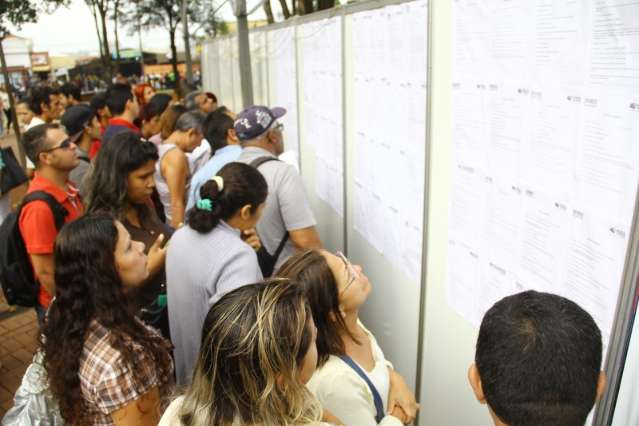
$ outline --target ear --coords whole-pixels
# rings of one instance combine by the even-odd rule
[[[269,143],[274,144],[277,142],[276,135],[274,131],[270,130],[267,133],[267,138],[269,142]]]
[[[238,142],[239,140],[236,133],[235,129],[232,128],[227,130],[227,139],[229,139],[233,141],[234,142]]]
[[[598,380],[596,392],[596,401],[599,401],[603,395],[605,391],[607,384],[607,379],[606,375],[604,371],[601,371],[599,375]]]
[[[477,400],[482,404],[486,404],[486,399],[483,390],[481,380],[478,369],[477,370],[476,364],[472,363],[468,370],[468,379]]]
[[[240,212],[240,218],[244,219],[242,220],[247,220],[251,218],[252,214],[251,204],[248,204],[241,207],[239,214]]]

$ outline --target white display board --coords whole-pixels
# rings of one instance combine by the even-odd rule
[[[297,86],[296,52],[295,27],[291,26],[267,32],[268,40],[268,50],[267,54],[268,62],[269,98],[269,105],[284,107],[287,111],[286,115],[279,120],[285,125],[285,138],[284,142],[286,151],[294,151],[299,158],[299,148]]]
[[[233,56],[233,43],[236,39],[230,36],[228,37],[222,38],[216,43],[218,47],[218,63],[219,85],[218,90],[216,93],[220,105],[224,105],[235,112],[234,87],[234,82],[238,77],[234,75]]]
[[[252,75],[253,85],[253,96],[255,105],[264,105],[268,104],[268,69],[266,32],[253,30],[249,36],[251,55]]]
[[[312,146],[315,158],[315,190],[319,198],[329,204],[339,216],[343,216],[343,139],[342,116],[343,110],[342,87],[342,42],[341,17],[336,17],[306,23],[298,27],[298,43],[304,61],[301,76],[302,91],[300,107],[304,110],[306,143]]]
[[[577,302],[596,319],[606,342],[612,326],[632,217],[639,169],[639,4],[620,0],[538,1],[459,0],[454,2],[453,124],[452,175],[449,221],[447,299],[457,312],[477,326],[491,304],[505,296],[528,288],[560,294]]]
[[[422,251],[426,131],[427,5],[426,1],[417,1],[354,14],[352,19],[353,67],[354,80],[353,121],[355,139],[354,194],[354,229],[416,284],[420,281]]]

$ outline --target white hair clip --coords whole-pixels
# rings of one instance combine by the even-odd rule
[[[222,177],[217,175],[211,178],[211,180],[214,180],[217,184],[219,193],[220,192],[222,192],[224,187],[224,181]]]

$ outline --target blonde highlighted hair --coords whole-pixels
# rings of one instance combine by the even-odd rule
[[[194,372],[191,386],[187,390],[179,411],[179,417],[182,425],[193,426],[225,425],[242,426],[254,425],[281,426],[314,424],[320,420],[322,411],[318,402],[299,379],[299,367],[312,342],[312,315],[308,304],[299,285],[286,279],[278,279],[244,286],[225,295],[211,308],[204,322],[202,333],[202,344]]]

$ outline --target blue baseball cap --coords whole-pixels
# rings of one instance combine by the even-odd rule
[[[271,126],[275,120],[286,114],[286,108],[278,107],[269,108],[265,106],[252,106],[239,113],[234,122],[234,128],[239,139],[243,141],[254,139],[265,133]]]

